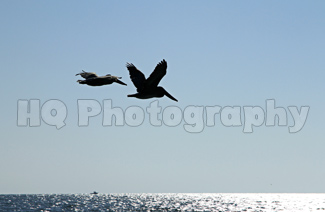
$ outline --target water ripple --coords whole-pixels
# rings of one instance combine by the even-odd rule
[[[0,210],[3,211],[93,211],[244,211],[248,212],[269,211],[325,211],[325,194],[229,194],[199,194],[185,193],[183,194],[100,194],[96,195],[86,194],[56,194],[34,195],[0,195]]]

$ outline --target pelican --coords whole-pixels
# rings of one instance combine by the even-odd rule
[[[140,71],[131,63],[127,63],[126,66],[129,71],[130,77],[137,90],[138,93],[134,94],[128,95],[128,97],[133,97],[141,99],[146,99],[156,97],[160,98],[164,96],[165,95],[171,99],[175,101],[179,101],[176,99],[171,95],[162,87],[158,86],[159,83],[161,79],[165,76],[167,68],[167,63],[164,59],[159,63],[158,63],[154,70],[148,78],[146,79],[144,74]]]
[[[119,80],[119,79],[123,78],[121,77],[113,76],[109,74],[102,76],[99,77],[96,73],[92,72],[85,72],[83,69],[82,72],[77,74],[76,75],[76,76],[79,75],[84,78],[86,79],[84,80],[78,80],[79,84],[86,84],[90,86],[100,86],[104,85],[111,84],[114,82],[118,83],[122,85],[128,85]]]

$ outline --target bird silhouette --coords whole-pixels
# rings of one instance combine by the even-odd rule
[[[114,82],[118,83],[122,85],[128,85],[118,79],[121,79],[122,77],[113,76],[109,74],[108,74],[104,76],[98,76],[96,73],[92,72],[85,72],[83,69],[82,72],[77,74],[76,75],[76,76],[79,75],[84,78],[86,79],[84,80],[78,80],[77,82],[80,84],[86,84],[90,86],[99,86],[111,84]]]
[[[137,90],[138,93],[128,95],[128,97],[133,97],[141,99],[146,99],[156,97],[160,98],[164,96],[165,95],[171,99],[175,101],[179,101],[171,95],[162,87],[158,86],[158,85],[162,78],[166,75],[167,69],[167,61],[163,60],[159,63],[158,63],[154,70],[148,78],[146,79],[144,74],[140,71],[131,63],[127,63],[126,66],[129,71],[130,77]]]

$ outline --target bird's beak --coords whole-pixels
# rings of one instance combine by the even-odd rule
[[[179,101],[175,98],[165,90],[165,95],[171,99],[177,102]]]
[[[119,84],[127,86],[128,85],[123,82],[119,80],[116,80],[116,83],[120,83]]]

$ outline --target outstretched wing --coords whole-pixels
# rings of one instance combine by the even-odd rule
[[[159,63],[158,63],[154,70],[148,78],[146,82],[146,86],[147,88],[152,87],[157,87],[160,81],[166,74],[167,67],[167,63],[164,59]]]
[[[137,89],[137,92],[141,92],[144,87],[144,83],[146,79],[145,80],[145,75],[140,71],[131,63],[127,63],[126,66],[129,71],[130,77],[133,83]]]
[[[85,72],[83,69],[82,72],[81,72],[77,74],[76,75],[76,76],[79,75],[84,78],[86,79],[95,77],[99,77],[98,76],[96,73],[92,72]]]

